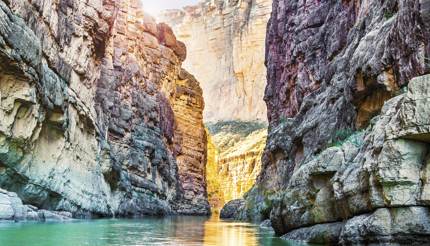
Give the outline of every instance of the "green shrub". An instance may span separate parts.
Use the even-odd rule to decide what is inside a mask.
[[[232,120],[228,121],[221,121],[213,123],[213,122],[206,123],[206,125],[211,135],[215,135],[221,132],[228,133],[238,134],[239,135],[245,137],[252,133],[253,132],[262,129],[267,128],[267,127],[266,123],[261,122],[257,121],[241,121]]]
[[[395,13],[391,12],[388,11],[384,13],[385,20],[386,18],[387,20],[393,17],[395,15],[393,14]]]
[[[339,147],[343,145],[344,143],[348,142],[359,148],[363,145],[363,140],[362,131],[355,131],[351,129],[342,129],[335,132],[335,136],[333,137],[331,145],[328,147],[335,147],[333,146]]]
[[[287,118],[283,116],[281,117],[280,118],[279,123],[281,124],[285,124],[287,122]]]

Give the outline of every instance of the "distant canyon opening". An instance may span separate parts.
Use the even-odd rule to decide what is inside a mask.
[[[267,134],[267,125],[266,106],[263,99],[266,82],[266,69],[264,64],[266,27],[271,11],[271,1],[264,0],[248,1],[202,1],[196,5],[185,7],[181,9],[164,10],[157,17],[158,21],[163,22],[171,26],[177,38],[185,44],[187,51],[187,56],[182,66],[197,78],[202,88],[205,104],[204,119],[207,135],[207,151],[206,178],[208,198],[212,211],[217,212],[226,202],[243,197],[253,186],[261,169],[261,158],[265,146]]]

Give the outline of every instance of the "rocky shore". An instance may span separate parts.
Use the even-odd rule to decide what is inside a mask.
[[[43,222],[52,221],[67,221],[72,220],[72,214],[69,212],[64,212],[50,211],[37,208],[31,205],[24,205],[21,200],[16,193],[5,191],[7,190],[0,189],[0,222],[8,221],[12,221],[16,222],[21,221],[39,221]]]

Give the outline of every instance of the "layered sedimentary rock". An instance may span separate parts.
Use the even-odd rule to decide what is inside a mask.
[[[224,194],[224,200],[227,201],[240,198],[248,191],[250,190],[255,183],[257,176],[261,170],[261,159],[266,142],[267,130],[265,129],[261,129],[253,132],[241,139],[232,146],[225,149],[221,148],[219,156],[218,165],[219,170],[218,174],[222,180],[220,187]],[[222,136],[214,136],[214,138]]]
[[[275,0],[268,30],[266,60],[268,68],[268,82],[264,99],[268,105],[269,131],[267,145],[263,156],[262,171],[253,190],[246,195],[246,205],[238,217],[247,218],[270,218],[277,233],[288,238],[334,243],[341,242],[345,244],[358,243],[368,244],[380,242],[389,243],[398,242],[402,244],[414,242],[420,244],[429,238],[428,204],[422,194],[426,194],[425,178],[427,158],[426,122],[419,118],[418,112],[427,112],[426,106],[418,102],[427,100],[428,77],[412,81],[407,94],[388,100],[405,91],[406,86],[411,79],[429,72],[430,39],[428,20],[430,14],[427,0],[398,1],[298,1]]]
[[[176,210],[182,214],[199,214],[204,215],[209,213],[210,209],[207,197],[206,183],[207,141],[206,132],[203,122],[203,116],[204,102],[202,92],[198,82],[193,76],[183,69],[182,69],[179,75],[179,79],[176,81],[172,101],[173,109],[176,124],[175,133],[176,158],[178,167],[179,176],[179,180],[181,187],[182,200]]]
[[[206,104],[205,121],[232,120],[259,120],[266,121],[266,107],[262,101],[266,80],[265,76],[266,72],[264,64],[264,45],[267,21],[271,10],[271,0],[242,0],[236,1],[218,0],[214,1],[206,0],[194,6],[188,6],[181,10],[167,10],[160,19],[171,25],[179,40],[185,43],[189,52],[187,59],[184,63],[184,67],[194,75],[201,83],[204,93]]]
[[[207,129],[207,156],[206,171],[208,199],[211,207],[213,208],[212,211],[217,209],[223,206],[225,202],[224,193],[221,189],[221,184],[222,180],[220,180],[218,175],[219,171],[218,161],[219,157],[219,151],[212,139],[212,137]]]
[[[284,238],[305,240],[318,243],[326,242],[346,244],[397,243],[405,245],[421,245],[427,243],[430,237],[430,194],[428,174],[429,166],[429,125],[430,75],[413,79],[409,84],[409,91],[386,102],[380,115],[372,120],[371,124],[365,131],[354,134],[338,146],[326,149],[313,159],[298,167],[291,177],[288,188],[276,195],[271,214],[272,224],[279,234],[287,233]]]
[[[208,155],[212,160],[207,165],[207,176],[211,186],[208,187],[210,194],[209,198],[214,208],[219,208],[227,202],[236,199],[241,198],[254,184],[261,169],[261,157],[264,149],[267,133],[264,124],[253,122],[244,122],[233,121],[229,122],[219,122],[215,124],[209,124],[209,130],[212,136],[208,144]]]
[[[45,209],[69,211],[76,215],[109,215],[132,216],[173,213],[178,201],[183,201],[176,160],[178,145],[175,129],[183,125],[174,111],[176,82],[180,83],[181,62],[185,59],[186,52],[183,44],[177,41],[170,28],[163,24],[156,24],[152,18],[143,14],[137,1],[76,1],[63,2],[39,1],[0,1],[0,187],[17,193],[24,203]],[[200,141],[204,137],[190,140]],[[194,144],[205,145],[205,141]],[[200,107],[195,112],[202,112]]]

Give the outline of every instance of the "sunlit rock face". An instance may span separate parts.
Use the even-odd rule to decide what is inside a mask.
[[[219,156],[219,151],[212,139],[212,137],[207,130],[207,157],[206,170],[207,186],[208,198],[210,205],[213,209],[213,211],[223,206],[225,202],[224,193],[221,189],[221,184],[222,180],[220,179],[218,174],[219,172],[218,162]]]
[[[212,136],[208,144],[208,160],[207,169],[209,198],[212,206],[219,209],[227,202],[241,197],[252,188],[261,169],[261,157],[264,149],[267,133],[264,124],[253,122],[248,122],[232,121],[230,122],[220,122],[208,125],[209,131]]]
[[[183,69],[182,69],[176,82],[174,83],[175,87],[172,94],[171,100],[176,123],[174,140],[176,149],[176,157],[178,168],[179,178],[182,197],[177,206],[176,211],[182,214],[194,214],[205,215],[209,214],[210,209],[207,197],[206,183],[207,143],[207,137],[203,122],[203,116],[204,102],[202,92],[198,82],[193,76]]]
[[[252,188],[261,169],[261,158],[265,145],[267,133],[267,129],[261,129],[253,132],[232,145],[226,148],[221,147],[218,163],[219,171],[218,173],[223,181],[220,188],[224,191],[224,197],[225,201],[241,198],[248,191]],[[223,140],[221,134],[214,136],[215,141],[218,143]]]
[[[418,112],[426,112],[428,107],[418,103],[414,98],[423,97],[416,87],[419,83],[415,79],[409,86],[409,92],[399,97],[394,97],[404,92],[411,79],[429,72],[430,37],[428,21],[429,14],[428,1],[299,1],[275,0],[268,28],[266,60],[268,71],[268,81],[265,94],[265,100],[268,106],[269,132],[260,175],[254,188],[246,196],[247,203],[240,216],[248,218],[270,218],[277,234],[290,238],[329,243],[342,242],[347,245],[357,241],[366,244],[381,242],[407,244],[412,238],[419,244],[429,239],[428,204],[421,196],[426,193],[425,186],[421,185],[426,168],[427,158],[426,128],[421,128],[422,123],[412,123]],[[400,134],[413,125],[423,133]],[[426,93],[426,85],[430,84],[426,76],[419,87]]]
[[[182,84],[181,63],[186,57],[185,46],[175,38],[172,31],[167,25],[155,23],[152,18],[143,14],[137,1],[76,1],[63,2],[39,1],[28,2],[16,1],[0,1],[0,187],[16,192],[23,202],[45,209],[71,211],[75,216],[98,215],[138,216],[145,214],[158,214],[175,213],[176,205],[183,201],[184,192],[180,181],[176,157],[190,148],[178,140],[178,133],[184,124],[175,108],[178,101],[172,99],[182,94],[175,89]],[[189,117],[193,120],[201,121],[202,101],[188,107],[197,106],[195,114]],[[195,138],[189,139],[199,146],[205,146],[204,133]],[[204,180],[198,180],[196,184],[204,201]],[[197,85],[189,89],[197,94],[201,93]],[[204,158],[198,158],[200,165],[204,165]]]
[[[168,10],[159,17],[160,21],[168,23],[173,29],[178,38],[186,44],[188,52],[183,66],[193,74],[201,83],[206,104],[204,118],[206,122],[214,122],[209,125],[231,120],[236,121],[266,121],[266,107],[263,100],[264,88],[266,81],[266,69],[264,63],[264,46],[267,23],[271,9],[271,0],[247,1],[222,1],[204,1],[194,6],[188,6],[181,10]],[[229,131],[223,131],[215,133],[210,131],[213,135],[208,143],[208,151],[207,174],[209,199],[212,207],[219,208],[228,201],[239,198],[252,187],[261,168],[261,157],[267,132],[261,128],[260,131],[250,132],[244,135]]]
[[[180,10],[170,10],[164,13],[159,19],[171,25],[178,38],[186,44],[188,51],[188,56],[183,66],[193,74],[200,82],[203,89],[206,105],[204,116],[206,121],[230,120],[257,120],[266,121],[266,107],[262,101],[266,79],[266,70],[264,64],[264,45],[267,23],[271,9],[271,0],[258,0],[254,1],[248,0],[232,1],[222,0],[212,1],[206,0],[195,6],[190,6]]]

